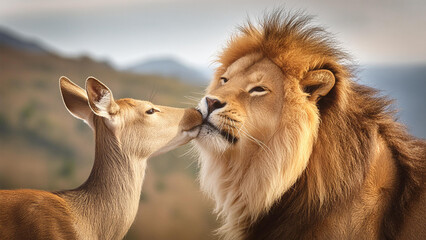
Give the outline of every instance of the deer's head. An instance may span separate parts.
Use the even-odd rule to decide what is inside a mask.
[[[202,118],[200,113],[194,109],[182,109],[155,105],[150,102],[137,100],[128,98],[124,99],[114,100],[111,90],[105,85],[93,77],[89,77],[86,81],[86,90],[84,90],[65,77],[60,77],[60,88],[65,106],[74,117],[84,120],[95,132],[97,141],[101,139],[106,142],[113,141],[117,144],[121,151],[127,154],[144,159],[173,149],[188,142],[198,134],[199,126],[202,122]]]

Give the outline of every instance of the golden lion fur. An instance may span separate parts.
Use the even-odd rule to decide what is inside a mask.
[[[348,56],[336,46],[329,33],[311,24],[311,17],[302,14],[292,15],[277,11],[265,17],[259,27],[249,23],[240,28],[240,32],[232,37],[217,60],[220,64],[211,83],[206,92],[206,96],[213,95],[228,103],[229,111],[225,117],[235,119],[235,123],[244,122],[244,114],[237,108],[230,107],[240,105],[242,100],[233,95],[233,90],[225,86],[219,87],[220,78],[231,71],[252,74],[254,66],[271,66],[267,68],[258,67],[257,72],[267,72],[277,66],[281,72],[271,76],[281,76],[285,89],[271,89],[281,96],[283,107],[277,124],[270,117],[265,120],[271,122],[270,127],[256,128],[260,121],[250,120],[253,127],[245,130],[258,141],[247,141],[242,136],[237,145],[221,150],[213,150],[215,143],[208,146],[197,143],[200,154],[200,173],[201,187],[216,201],[216,210],[223,219],[223,225],[218,231],[223,239],[420,239],[425,236],[425,195],[426,145],[424,140],[415,139],[407,133],[405,127],[395,121],[390,102],[385,98],[378,96],[376,91],[353,81],[353,71]],[[315,103],[308,101],[299,83],[309,71],[324,69],[331,71],[335,78],[335,85],[328,94]],[[266,112],[273,107],[269,104],[263,107]],[[262,111],[253,118],[261,118]]]

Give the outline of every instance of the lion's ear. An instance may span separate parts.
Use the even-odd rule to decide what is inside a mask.
[[[323,69],[317,70],[309,71],[301,81],[300,83],[304,92],[309,93],[309,100],[317,102],[320,98],[328,94],[333,87],[335,83],[335,78],[333,73],[328,70]]]

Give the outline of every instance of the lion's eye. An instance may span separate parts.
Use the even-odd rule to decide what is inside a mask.
[[[224,77],[221,77],[220,80],[221,85],[226,84],[224,83],[228,82],[228,79]]]
[[[155,112],[159,112],[159,110],[152,108],[148,110],[147,109],[146,114],[154,114]]]
[[[262,87],[258,86],[253,88],[249,91],[249,93],[258,92],[262,92],[266,91],[266,89]]]

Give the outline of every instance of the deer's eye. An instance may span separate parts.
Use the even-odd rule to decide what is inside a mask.
[[[159,110],[152,108],[148,110],[147,109],[146,114],[154,114],[155,112],[159,112]]]

